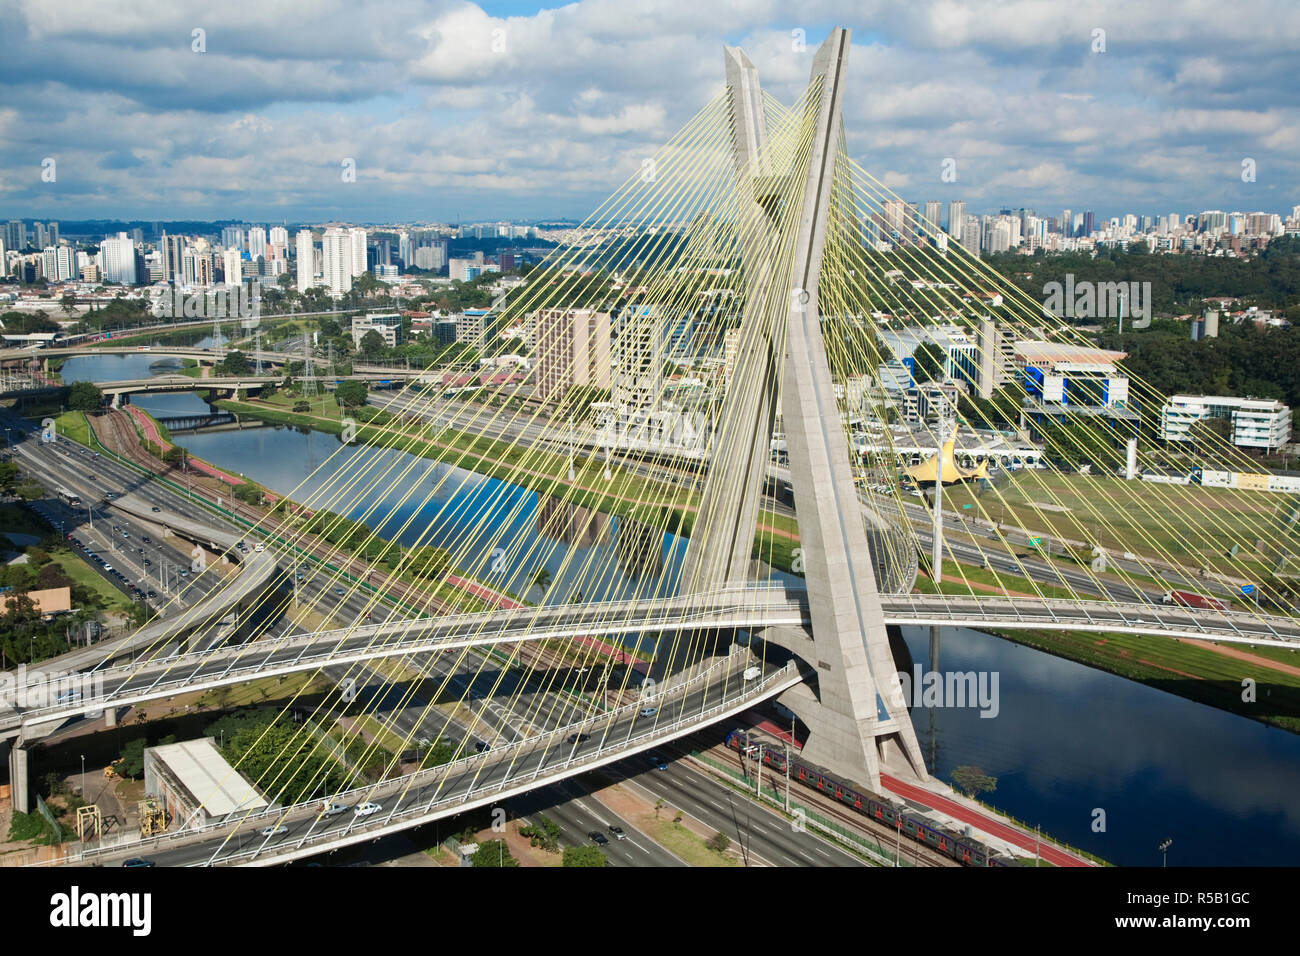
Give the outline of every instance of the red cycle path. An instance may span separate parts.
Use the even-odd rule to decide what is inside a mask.
[[[161,438],[156,429],[154,422],[140,410],[130,405],[124,405],[125,409],[136,421],[142,429],[147,440],[159,446],[161,450],[166,451],[173,444]],[[245,484],[245,480],[227,474],[199,459],[187,455],[186,459],[189,465],[210,476],[233,486]]]
[[[923,788],[882,773],[881,782],[884,788],[895,795],[942,813],[1029,852],[1035,850],[1035,841],[1033,836],[958,802]],[[1054,846],[1040,841],[1038,845],[1039,856],[1054,865],[1064,867],[1091,866],[1088,862],[1065,852]],[[754,727],[791,744],[795,748],[801,747],[791,733],[751,710],[746,716],[754,721]]]

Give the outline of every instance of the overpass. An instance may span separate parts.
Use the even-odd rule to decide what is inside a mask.
[[[817,663],[807,631],[811,620],[806,592],[771,588],[733,588],[716,592],[645,601],[550,605],[360,625],[187,653],[157,654],[135,662],[93,667],[97,692],[74,701],[57,701],[58,681],[35,681],[10,687],[0,694],[0,739],[33,727],[109,708],[138,704],[182,692],[193,692],[337,665],[480,647],[500,647],[525,642],[600,637],[742,631],[754,632],[803,658],[810,667]],[[886,624],[1016,630],[1050,630],[1124,634],[1294,648],[1300,647],[1300,622],[1267,615],[1109,602],[909,594],[881,596]],[[130,640],[134,647],[146,647],[174,636],[160,621]],[[51,662],[71,667],[68,654]],[[83,664],[94,656],[83,650],[77,660]]]
[[[414,827],[512,797],[652,749],[740,713],[797,685],[804,677],[793,664],[764,668],[760,677],[746,681],[742,675],[754,662],[742,653],[734,653],[714,663],[696,667],[659,685],[653,697],[633,701],[597,716],[579,719],[543,733],[439,766],[426,768],[332,795],[331,802],[381,804],[383,811],[360,819],[350,813],[323,819],[319,799],[253,813],[235,813],[208,825],[120,843],[104,842],[60,862],[84,865],[112,865],[120,858],[145,855],[163,865],[278,865]],[[257,831],[271,825],[286,827],[288,833],[262,838]],[[648,703],[657,708],[653,718],[640,715]],[[590,735],[588,740],[571,739],[577,733]]]

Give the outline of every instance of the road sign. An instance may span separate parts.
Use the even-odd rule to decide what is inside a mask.
[[[1032,547],[1037,547],[1041,545],[1041,538],[1037,537],[1033,537],[1028,540],[1028,545]]]
[[[1253,593],[1255,589],[1255,584],[1245,584],[1240,586],[1240,589],[1243,595],[1249,595]]]
[[[963,505],[963,510],[967,510],[971,509],[972,505],[968,503]]]

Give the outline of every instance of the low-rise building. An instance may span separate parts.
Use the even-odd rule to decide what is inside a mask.
[[[212,737],[148,748],[144,752],[145,793],[162,801],[170,822],[169,829],[175,830],[200,827],[234,813],[255,812],[269,806],[268,801],[220,753]]]
[[[1224,419],[1232,424],[1231,440],[1237,447],[1269,451],[1278,449],[1291,440],[1292,428],[1290,407],[1276,400],[1213,396],[1173,395],[1161,410],[1160,437],[1166,441],[1184,442],[1193,440],[1192,427],[1196,422],[1209,419]]]

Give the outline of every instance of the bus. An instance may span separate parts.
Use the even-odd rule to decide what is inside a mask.
[[[57,491],[58,498],[66,505],[70,507],[78,508],[82,506],[82,502],[79,495],[64,488],[59,488]]]

